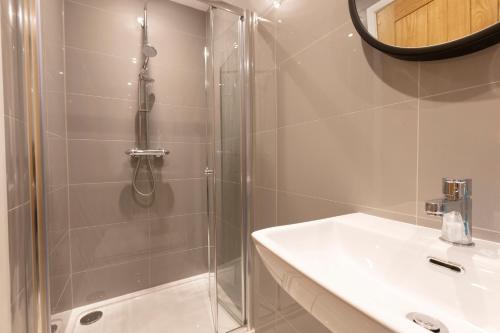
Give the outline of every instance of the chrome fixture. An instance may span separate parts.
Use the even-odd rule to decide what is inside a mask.
[[[438,333],[448,333],[449,331],[443,323],[436,319],[427,315],[420,313],[412,312],[407,314],[407,318],[423,328],[431,332]]]
[[[149,149],[149,112],[151,112],[156,101],[156,97],[152,90],[152,86],[155,80],[150,76],[149,69],[149,62],[151,57],[155,57],[158,53],[155,47],[149,43],[148,28],[148,21],[147,4],[144,8],[144,16],[142,25],[143,33],[143,46],[142,51],[144,58],[144,62],[139,74],[138,87],[138,147],[126,151],[125,153],[132,158],[138,159],[135,167],[132,184],[134,190],[138,195],[146,197],[152,196],[155,191],[155,182],[151,158],[162,158],[170,152],[165,149]],[[137,183],[140,167],[142,163],[146,163],[147,170],[150,188],[150,192],[144,192],[140,190]]]
[[[142,51],[144,56],[143,70],[145,71],[147,70],[150,57],[155,57],[158,53],[155,47],[153,46],[149,43],[148,28],[148,20],[147,5],[145,5],[144,10],[144,15],[142,27],[143,29],[143,41],[144,39]]]
[[[444,198],[428,201],[426,202],[425,207],[426,213],[429,215],[442,217],[442,234],[440,239],[455,245],[468,246],[473,246],[472,235],[472,199],[471,195],[472,179],[459,179],[443,178],[442,183]]]

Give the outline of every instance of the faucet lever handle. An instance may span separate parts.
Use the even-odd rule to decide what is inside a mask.
[[[472,179],[461,179],[443,178],[443,193],[449,201],[456,201],[471,195]]]

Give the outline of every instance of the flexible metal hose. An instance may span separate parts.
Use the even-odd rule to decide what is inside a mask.
[[[134,191],[141,196],[146,197],[148,197],[154,194],[155,190],[155,186],[156,186],[150,159],[146,156],[140,156],[139,158],[138,156],[138,161],[134,171],[133,179],[132,183]],[[143,192],[138,188],[137,184],[137,180],[141,164],[144,159],[147,163],[148,172],[150,182],[151,190],[150,192]]]

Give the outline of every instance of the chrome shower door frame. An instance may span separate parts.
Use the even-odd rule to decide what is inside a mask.
[[[240,87],[241,101],[240,138],[240,172],[241,194],[241,210],[240,214],[242,226],[241,231],[241,256],[242,260],[241,267],[242,284],[241,289],[242,295],[242,319],[244,327],[251,328],[251,295],[249,286],[251,281],[250,273],[251,269],[249,254],[250,235],[252,218],[251,214],[252,192],[251,181],[252,183],[253,148],[252,141],[254,102],[254,57],[255,53],[254,44],[254,35],[256,23],[256,15],[253,11],[244,9],[220,1],[198,0],[210,6],[210,20],[209,25],[211,38],[210,43],[210,64],[212,73],[216,70],[213,57],[214,53],[214,20],[213,9],[223,10],[239,16],[239,40],[242,44],[238,46],[242,49],[239,61],[239,70],[242,80]],[[209,194],[216,199],[216,174],[212,178],[212,189]],[[215,75],[211,75],[212,85],[211,93],[215,95],[218,84],[215,80]],[[213,213],[209,222],[215,227],[217,211],[214,203]],[[215,280],[217,285],[217,258],[208,258],[214,261],[215,267]],[[216,153],[213,148],[210,157],[215,165]],[[211,141],[216,142],[217,132],[213,131]],[[212,121],[214,125],[218,120],[214,111]],[[218,292],[216,287],[216,303],[218,304]],[[212,309],[218,318],[218,309]],[[217,249],[217,237],[215,237],[215,246]],[[217,317],[215,324],[217,330]],[[215,101],[214,95],[211,101]]]

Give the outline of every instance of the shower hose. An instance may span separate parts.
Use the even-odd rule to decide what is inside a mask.
[[[135,192],[141,196],[146,197],[148,197],[154,194],[156,185],[154,179],[153,170],[149,156],[139,156],[138,159],[134,172],[132,185]],[[151,189],[149,192],[142,192],[137,185],[138,178],[140,167],[142,162],[146,162],[147,171]]]

